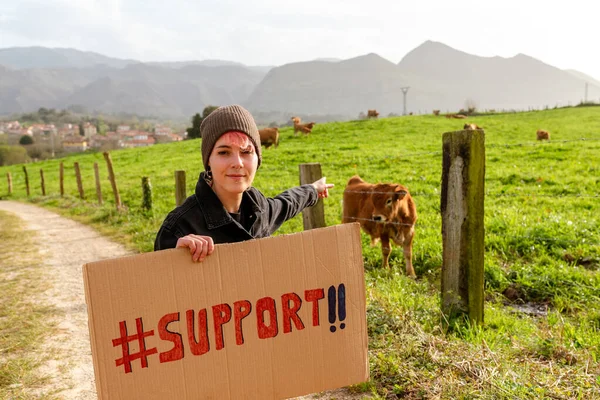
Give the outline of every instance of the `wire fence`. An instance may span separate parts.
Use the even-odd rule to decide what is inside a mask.
[[[593,142],[600,141],[600,138],[579,138],[577,139],[568,140],[564,140],[556,141],[558,140],[553,140],[547,143],[537,142],[532,142],[509,144],[494,144],[486,145],[486,148],[509,148],[514,147],[537,146],[547,146],[552,144],[561,143],[586,142]]]
[[[576,199],[600,199],[600,193],[568,193],[572,188],[560,188],[552,187],[553,191],[558,192],[565,191],[566,193],[553,193],[523,192],[513,193],[486,191],[484,196],[489,197],[522,199],[527,198],[546,198],[557,199],[561,198]],[[406,159],[428,155],[442,155],[443,151],[425,151],[420,152],[378,156],[360,156],[350,160],[337,163],[328,163],[324,165],[334,168],[338,165],[346,165],[358,162],[383,161]],[[394,226],[413,227],[425,230],[436,230],[441,229],[441,221],[436,224],[428,224],[418,221],[413,224],[392,220],[383,221],[379,219],[365,218],[349,215],[341,215],[342,219]],[[506,149],[529,146],[548,146],[554,144],[591,142],[599,142],[600,138],[583,137],[578,139],[543,142],[530,142],[506,144],[487,144],[485,149]],[[563,238],[526,235],[510,235],[514,239],[534,239],[538,241],[569,243],[582,243],[598,245],[597,242],[582,240],[571,240]],[[392,195],[397,192],[370,190],[346,190],[342,193],[350,193],[370,196],[374,194],[387,195]],[[437,188],[430,192],[415,192],[410,195],[415,198],[440,198],[440,193]],[[262,171],[274,171],[281,173],[281,168],[263,166]],[[136,232],[137,235],[151,236],[155,231]],[[173,185],[159,184],[156,188],[167,189],[172,189]],[[289,176],[298,176],[290,171]],[[268,190],[278,190],[274,187],[269,187]],[[279,188],[280,192],[289,188]],[[491,232],[489,234],[494,236],[499,235]],[[87,239],[89,238],[79,238],[73,240]],[[53,230],[49,227],[48,231]],[[440,215],[439,211],[436,215]],[[94,238],[99,236],[91,236]]]

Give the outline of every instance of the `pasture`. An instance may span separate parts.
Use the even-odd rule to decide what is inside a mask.
[[[394,246],[390,260],[392,271],[380,271],[381,247],[370,247],[368,237],[363,234],[364,261],[366,270],[371,381],[355,388],[385,398],[600,398],[600,159],[600,106],[469,117],[465,120],[453,120],[438,116],[407,116],[315,125],[310,136],[293,135],[293,128],[280,128],[280,147],[266,149],[254,185],[269,197],[299,183],[298,164],[318,161],[328,182],[336,184],[324,205],[327,225],[341,223],[343,186],[356,173],[369,182],[397,182],[407,187],[416,203],[419,216],[413,248],[413,262],[418,280],[405,278],[402,250]],[[139,149],[112,151],[112,159],[125,211],[116,211],[102,153],[75,154],[63,159],[27,164],[32,195],[29,200],[86,223],[141,252],[152,251],[155,234],[165,216],[175,206],[174,170],[186,170],[188,195],[192,193],[201,168],[200,139]],[[440,201],[442,168],[442,132],[461,130],[465,122],[475,123],[484,129],[486,146],[485,255],[486,300],[485,323],[481,326],[456,323],[445,329],[439,311],[439,283],[442,258]],[[26,200],[22,165],[0,168],[0,197]],[[141,178],[148,175],[153,189],[153,210],[143,212]],[[100,165],[104,206],[96,205],[93,162]],[[82,171],[86,201],[79,200],[72,163],[79,162]],[[303,228],[300,215],[284,224],[278,234],[297,232]],[[58,173],[60,160],[65,166],[65,198],[59,195]],[[541,142],[535,140],[538,128],[550,131],[552,140]],[[47,196],[41,197],[39,169],[44,168]],[[7,195],[6,173],[12,172],[13,194]]]

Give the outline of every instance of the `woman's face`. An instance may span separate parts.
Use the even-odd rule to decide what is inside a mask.
[[[213,189],[218,194],[228,195],[229,194],[241,194],[251,186],[257,169],[258,159],[254,146],[248,136],[243,133],[237,132],[230,132],[223,135],[217,140],[209,158],[208,164],[212,172],[213,180]]]

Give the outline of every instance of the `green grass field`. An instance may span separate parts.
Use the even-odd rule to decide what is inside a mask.
[[[485,258],[486,298],[485,323],[482,327],[454,326],[444,329],[439,310],[439,284],[442,256],[440,201],[442,169],[442,133],[462,129],[464,121],[432,116],[412,116],[316,125],[310,137],[294,136],[290,128],[283,129],[279,148],[263,149],[263,161],[254,185],[267,195],[273,195],[299,183],[298,164],[318,161],[328,181],[337,185],[325,201],[326,223],[330,225],[341,223],[343,187],[354,173],[371,182],[397,182],[408,187],[416,203],[419,215],[414,243],[414,265],[419,278],[415,281],[405,278],[402,250],[394,247],[391,258],[392,272],[380,271],[381,247],[369,248],[367,235],[363,235],[365,265],[367,272],[371,381],[356,388],[384,397],[435,398],[600,398],[600,171],[600,107],[582,107],[520,113],[470,117],[467,121],[484,127],[486,139]],[[111,152],[121,197],[128,210],[116,212],[102,153],[77,154],[63,159],[27,164],[32,194],[29,200],[84,222],[141,252],[152,251],[154,237],[164,217],[175,206],[174,170],[186,170],[188,195],[192,193],[201,168],[200,139],[139,149]],[[0,186],[0,197],[26,200],[22,166],[0,167],[0,177],[12,173],[13,194],[8,197],[6,179]],[[153,211],[142,211],[141,176],[148,176],[153,186]],[[93,163],[99,163],[105,204],[96,205]],[[82,168],[86,201],[79,200],[73,165],[77,160]],[[302,230],[302,217],[296,217],[281,228],[279,234]],[[59,196],[58,173],[60,160],[65,164],[65,198]],[[535,141],[536,129],[546,129],[552,134],[549,142]],[[39,170],[44,168],[47,197],[41,197]],[[538,314],[523,312],[532,309],[544,311]],[[515,309],[510,303],[529,306]]]

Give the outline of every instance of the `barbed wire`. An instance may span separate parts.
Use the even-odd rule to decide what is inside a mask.
[[[485,195],[487,197],[546,197],[555,198],[559,197],[580,198],[600,198],[600,194],[590,194],[592,195],[578,193],[576,194],[549,194],[527,193],[496,193],[486,192]],[[400,192],[390,191],[391,192],[383,191],[364,191],[344,190],[343,194],[344,193],[354,193],[366,195],[375,194],[387,194],[392,195],[397,194]],[[441,193],[433,193],[417,192],[413,193],[409,192],[412,198],[416,196],[423,197],[437,197],[441,196]]]
[[[393,221],[386,220],[384,221],[380,220],[376,220],[372,218],[364,218],[352,216],[344,215],[341,217],[344,219],[349,219],[357,221],[362,221],[373,222],[377,224],[388,225],[405,226],[409,227],[413,227],[417,224],[411,224]]]
[[[549,194],[527,193],[520,194],[512,193],[500,193],[496,194],[490,193],[486,193],[486,196],[499,197],[542,197],[559,198],[563,197],[574,198],[600,198],[599,194],[591,195],[578,193],[576,194]]]
[[[443,152],[439,150],[437,151],[422,152],[414,153],[406,153],[395,155],[388,155],[381,157],[370,156],[364,157],[362,157],[358,156],[362,159],[372,160],[373,159],[379,160],[380,159],[393,159],[404,158],[423,155],[430,155],[432,154],[441,155],[444,153]]]
[[[534,192],[514,193],[500,193],[486,192],[485,194],[486,198],[492,197],[496,197],[500,198],[504,197],[513,198],[551,198],[555,199],[560,198],[591,199],[600,198],[600,194],[570,193],[538,193]],[[373,194],[386,194],[391,195],[398,194],[398,192],[390,191],[365,191],[345,190],[341,193],[350,193],[361,194],[367,196]],[[408,193],[414,198],[422,198],[433,197],[437,198],[441,197],[441,192],[410,192],[408,189]],[[268,187],[263,186],[261,190],[277,191],[281,193],[291,188],[292,187],[277,188],[272,186]],[[99,206],[97,203],[88,203],[91,205]],[[192,190],[188,196],[195,191]],[[43,219],[38,220],[43,222]]]
[[[587,238],[583,238],[580,240],[567,239],[552,237],[543,237],[532,235],[511,235],[511,238],[516,239],[535,239],[541,241],[557,242],[576,243],[584,243]],[[506,234],[502,233],[486,232],[486,236],[495,236],[506,237]],[[600,242],[595,242],[591,241],[591,242],[585,244],[596,246],[600,246]]]
[[[578,138],[580,139],[565,140],[559,141],[555,140],[549,141],[545,143],[539,142],[530,142],[510,144],[492,144],[486,145],[486,148],[508,148],[513,147],[536,146],[547,146],[551,144],[558,143],[568,143],[572,142],[591,141],[600,141],[600,138]]]
[[[343,193],[352,193],[369,194],[399,194],[399,192],[391,191],[392,192],[373,191],[364,190],[362,191],[346,190],[345,189]]]

